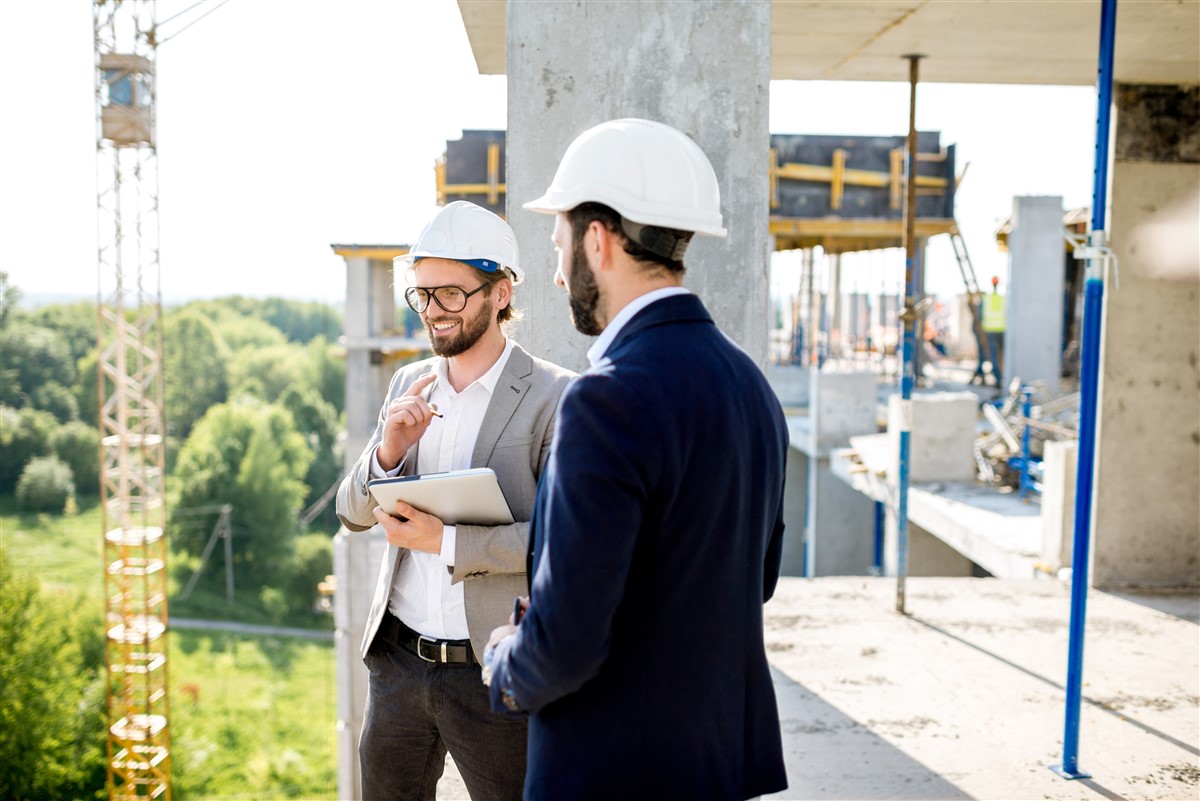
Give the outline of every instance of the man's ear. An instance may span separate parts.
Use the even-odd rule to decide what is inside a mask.
[[[511,280],[506,277],[496,283],[496,301],[495,305],[498,310],[502,310],[510,305],[514,289]]]
[[[585,253],[593,270],[602,270],[607,268],[611,263],[613,255],[613,248],[617,246],[614,234],[610,231],[598,220],[593,220],[589,225],[587,235],[584,241]]]

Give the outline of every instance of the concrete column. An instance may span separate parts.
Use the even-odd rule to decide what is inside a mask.
[[[1116,97],[1117,120],[1111,193],[1110,242],[1119,261],[1120,287],[1111,280],[1106,284],[1098,418],[1098,446],[1093,513],[1093,580],[1096,587],[1196,587],[1200,582],[1200,307],[1200,260],[1197,253],[1200,232],[1200,125],[1194,112],[1200,100],[1198,87],[1148,86],[1117,86]]]
[[[344,323],[346,354],[346,422],[345,467],[347,471],[352,467],[374,430],[391,375],[384,367],[379,348],[380,340],[391,332],[395,322],[395,295],[392,265],[388,260],[354,256],[346,258],[347,284]]]
[[[1023,383],[1044,382],[1052,392],[1058,392],[1061,372],[1064,264],[1063,211],[1061,197],[1015,197],[1013,207],[1012,230],[1008,238],[1009,268],[1003,362],[1003,386],[1018,376]]]
[[[368,675],[359,652],[382,559],[387,543],[381,528],[377,527],[365,532],[352,533],[343,528],[334,538],[334,573],[337,581],[334,599],[338,769],[337,773],[338,799],[361,799],[361,786],[358,765],[358,748],[367,693]]]
[[[375,394],[375,383],[372,377],[370,352],[358,344],[367,341],[370,329],[370,258],[350,257],[346,259],[347,281],[344,332],[346,347],[346,419],[347,439],[345,445],[344,467],[348,472],[356,460],[369,437],[383,396]]]
[[[909,486],[923,483],[948,481],[974,482],[975,468],[972,448],[978,415],[978,400],[971,392],[927,394],[913,397],[910,402]],[[971,561],[932,534],[913,523],[910,515],[907,576],[970,576],[974,570]],[[890,495],[896,497],[899,468],[899,435],[904,418],[904,402],[898,393],[889,397],[888,420],[889,467],[887,472]],[[885,575],[896,575],[898,567],[898,543],[897,505],[894,501],[886,506],[885,517],[884,567]]]
[[[771,4],[749,0],[674,2],[667,0],[577,2],[512,0],[507,5],[508,138],[507,143],[507,218],[517,234],[528,276],[517,297],[527,319],[513,328],[514,337],[535,354],[576,370],[586,366],[585,352],[592,340],[573,331],[564,293],[551,283],[556,259],[550,243],[551,219],[521,210],[522,204],[543,194],[566,148],[581,131],[606,120],[640,116],[670,124],[694,138],[714,164],[720,188],[728,239],[696,237],[688,250],[686,285],[704,300],[719,326],[761,364],[766,364],[768,325],[768,149],[768,101]]]

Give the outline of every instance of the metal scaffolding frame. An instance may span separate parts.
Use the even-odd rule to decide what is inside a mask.
[[[164,486],[164,441],[157,165],[155,140],[155,0],[93,0],[97,137],[98,322],[101,495],[103,513],[107,694],[108,790],[110,799],[170,798],[170,744],[167,655],[167,588]]]

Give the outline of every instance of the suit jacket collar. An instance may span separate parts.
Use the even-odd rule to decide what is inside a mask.
[[[701,322],[714,323],[711,316],[698,296],[693,293],[670,296],[654,302],[640,311],[627,323],[607,350],[606,357],[641,332],[660,325],[684,322]]]

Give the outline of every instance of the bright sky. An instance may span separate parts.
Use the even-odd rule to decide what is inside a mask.
[[[165,301],[236,294],[342,302],[345,267],[330,243],[410,243],[435,210],[433,162],[462,129],[505,128],[506,78],[478,75],[455,0],[340,0],[336,3],[253,0],[208,1],[182,20],[214,7],[214,12],[159,48],[158,157],[160,176],[161,288]],[[0,126],[0,238],[3,269],[24,295],[67,294],[94,297],[97,289],[92,18],[88,0],[27,1],[8,8],[0,74],[8,75],[5,124]],[[926,84],[918,91],[918,128],[940,131],[943,144],[957,143],[958,169],[971,162],[958,196],[957,215],[982,283],[1006,268],[991,233],[1011,211],[1013,195],[1062,195],[1066,209],[1090,203],[1095,104],[1093,88]],[[908,118],[908,84],[773,82],[769,128],[775,133],[904,135]],[[961,285],[948,241],[932,241],[928,254],[929,290],[953,294]],[[903,263],[878,256],[847,262],[847,286],[876,274],[898,284]],[[160,22],[194,4],[195,0],[159,0]],[[165,37],[181,26],[164,25]]]

